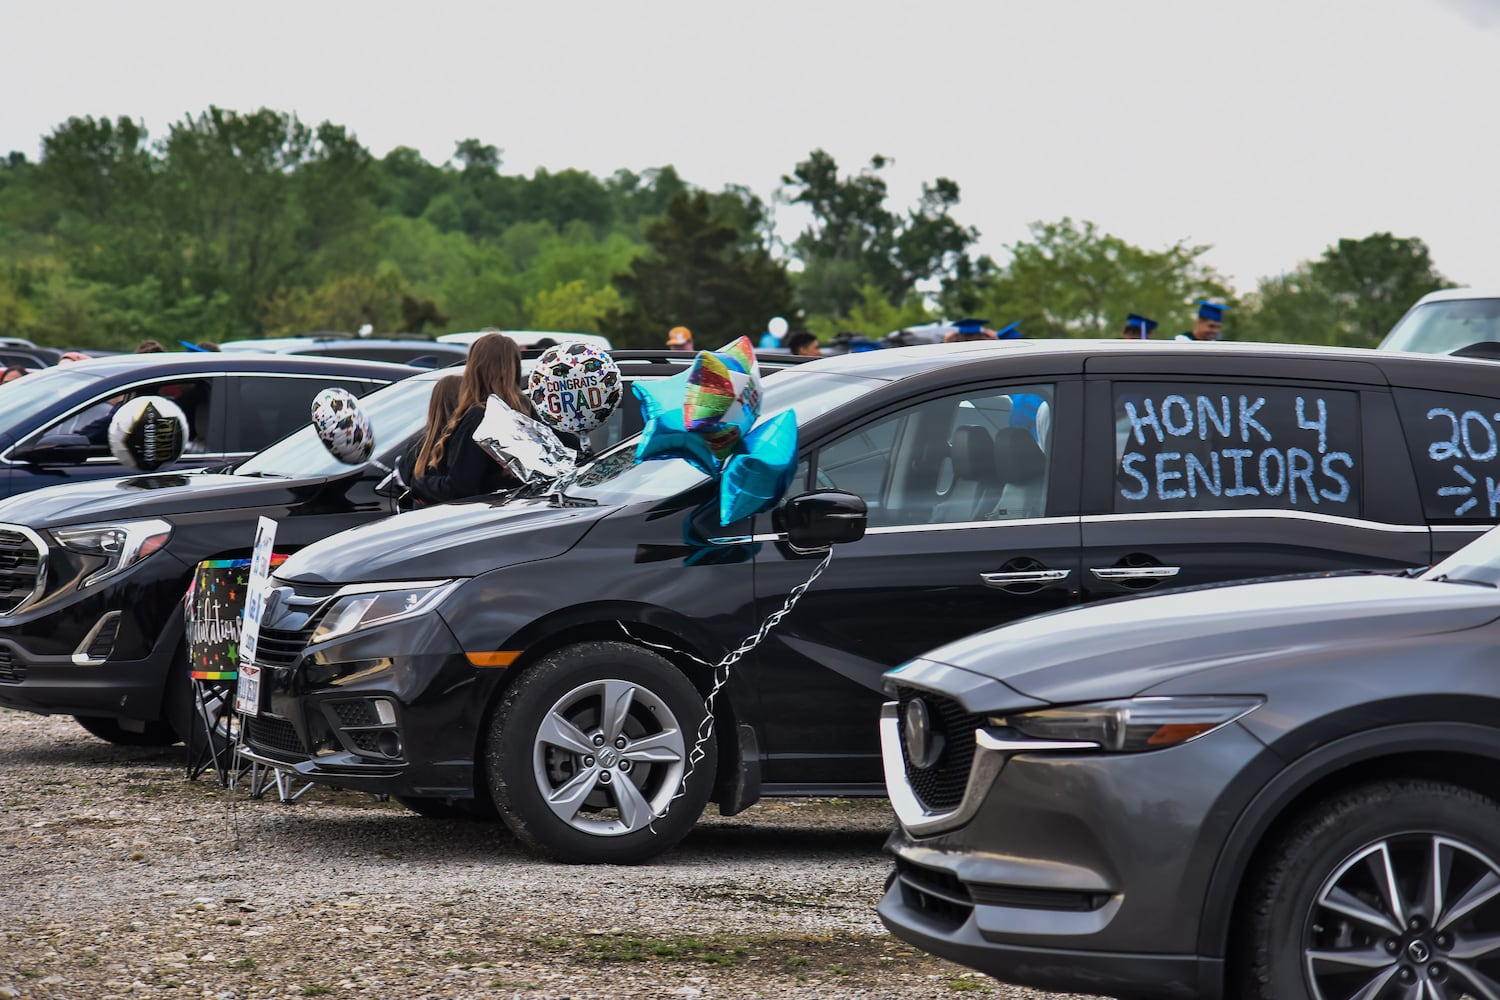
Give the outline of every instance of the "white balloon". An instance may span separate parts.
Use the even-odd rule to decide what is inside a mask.
[[[769,322],[767,328],[768,332],[779,339],[784,338],[789,328],[789,325],[786,319],[780,316],[775,316]]]
[[[142,396],[125,401],[113,413],[108,427],[107,440],[111,453],[123,465],[149,472],[170,464],[182,455],[188,436],[188,423],[185,415],[175,402],[162,396]]]

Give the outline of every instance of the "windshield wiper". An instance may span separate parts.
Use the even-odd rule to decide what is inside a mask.
[[[1431,579],[1435,582],[1441,582],[1474,586],[1479,586],[1494,589],[1498,586],[1491,582],[1477,579],[1452,577],[1447,574],[1442,574]]]

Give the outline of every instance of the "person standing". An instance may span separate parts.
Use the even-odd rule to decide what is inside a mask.
[[[1177,341],[1210,342],[1219,340],[1222,333],[1223,316],[1229,307],[1221,304],[1197,299],[1198,309],[1196,322],[1193,329],[1176,335],[1173,339]]]
[[[997,335],[995,331],[988,329],[988,320],[981,318],[964,318],[954,322],[954,329],[948,333],[944,335],[943,343],[956,343],[981,341],[997,339]],[[1013,323],[1011,329],[1019,325]]]
[[[682,326],[675,326],[669,330],[666,342],[667,350],[695,351],[692,333],[689,328]]]
[[[788,338],[787,347],[793,355],[813,357],[821,357],[822,355],[819,343],[815,335],[805,331],[793,334]]]
[[[1135,313],[1129,313],[1121,335],[1121,339],[1132,340],[1146,340],[1150,338],[1151,332],[1159,326],[1157,322],[1146,317]]]

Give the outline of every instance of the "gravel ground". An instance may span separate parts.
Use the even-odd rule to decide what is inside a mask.
[[[210,778],[185,781],[181,749],[111,747],[68,720],[0,710],[0,1000],[212,997],[227,1000],[297,997],[784,997],[917,998],[973,993],[1011,1000],[1054,996],[1002,985],[916,951],[886,934],[873,912],[889,866],[880,849],[892,820],[885,800],[776,800],[728,819],[710,815],[679,848],[654,864],[637,867],[567,867],[531,859],[495,824],[427,819],[367,796],[315,789],[291,806],[221,788]]]

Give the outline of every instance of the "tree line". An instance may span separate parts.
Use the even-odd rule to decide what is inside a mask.
[[[768,317],[782,315],[826,341],[844,330],[872,337],[946,316],[983,315],[998,324],[1020,321],[1027,337],[1111,337],[1131,311],[1183,326],[1194,298],[1228,302],[1230,338],[1373,346],[1418,295],[1445,285],[1421,239],[1381,233],[1339,241],[1240,299],[1203,259],[1210,247],[1183,243],[1151,250],[1072,218],[1035,223],[1002,263],[978,252],[979,229],[959,223],[960,186],[941,176],[924,185],[915,205],[892,206],[881,155],[851,173],[818,149],[780,178],[776,198],[805,209],[809,224],[788,241],[776,237],[769,207],[745,185],[707,192],[668,166],[600,178],[579,169],[508,175],[496,146],[465,138],[441,165],[404,146],[377,158],[343,126],[267,109],[246,113],[212,107],[174,123],[157,139],[132,118],[73,117],[44,137],[36,161],[17,151],[0,161],[0,333],[59,346],[123,348],[145,339],[199,342],[372,327],[381,332],[441,332],[495,327],[604,333],[622,347],[661,347],[667,328],[686,324],[706,347],[763,330]]]

